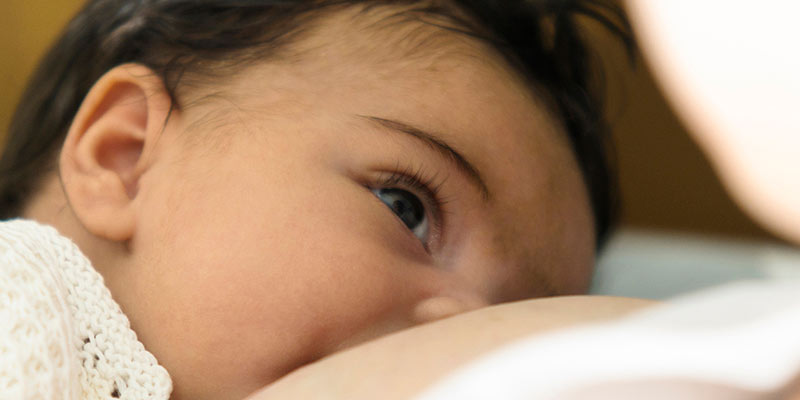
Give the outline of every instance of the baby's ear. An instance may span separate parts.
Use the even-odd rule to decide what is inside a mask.
[[[112,69],[97,81],[85,98],[70,127],[59,160],[59,172],[69,204],[84,227],[94,235],[114,241],[124,241],[131,238],[136,226],[136,202],[140,179],[148,170],[153,148],[166,123],[171,110],[171,100],[160,78],[150,69],[141,65],[127,64]]]

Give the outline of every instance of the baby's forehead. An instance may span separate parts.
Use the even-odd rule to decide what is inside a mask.
[[[355,5],[328,11],[316,19],[289,51],[308,64],[315,64],[324,68],[325,63],[351,61],[375,69],[384,69],[388,74],[399,69],[410,68],[423,71],[471,67],[488,69],[495,73],[516,75],[495,48],[486,41],[478,38],[482,33],[477,25],[470,23],[468,17],[455,7],[445,9],[425,7],[422,1],[420,5]]]
[[[515,101],[537,109],[546,109],[539,100],[539,96],[520,73],[512,68],[489,42],[472,36],[471,26],[460,22],[457,10],[447,13],[406,5],[383,5],[377,6],[352,5],[323,11],[310,18],[298,18],[302,29],[266,59],[253,65],[259,73],[255,75],[244,74],[232,81],[232,85],[214,85],[212,89],[253,99],[273,112],[290,113],[297,105],[304,106],[313,103],[348,100],[380,94],[385,97],[404,98],[431,113],[436,113],[435,108],[425,106],[432,101],[451,102],[453,97],[468,97],[465,101],[480,102],[480,97],[502,97],[501,101]],[[398,105],[379,102],[389,109]]]

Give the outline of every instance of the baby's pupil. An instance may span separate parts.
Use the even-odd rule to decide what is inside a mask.
[[[422,223],[425,215],[424,207],[422,203],[417,197],[405,190],[392,188],[380,189],[378,193],[379,198],[399,217],[408,228],[412,230]]]

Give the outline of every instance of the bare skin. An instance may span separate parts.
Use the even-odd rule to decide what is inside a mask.
[[[299,399],[330,399],[366,400],[379,398],[389,400],[409,399],[448,373],[485,353],[517,339],[580,324],[611,320],[645,308],[657,303],[648,300],[598,296],[568,296],[515,302],[486,308],[410,329],[340,352],[297,370],[248,398],[248,400]]]
[[[54,226],[77,243],[103,277],[143,344],[169,372],[174,384],[173,400],[241,399],[305,365],[345,349],[408,328],[491,305],[537,297],[585,293],[591,277],[595,239],[588,193],[565,131],[529,87],[488,45],[416,20],[380,25],[398,10],[378,7],[364,14],[350,8],[330,16],[292,47],[298,53],[254,64],[222,78],[195,80],[207,83],[178,91],[180,107],[173,107],[161,79],[144,66],[132,64],[115,67],[95,83],[75,116],[61,151],[57,171],[26,210],[26,216]],[[418,200],[420,216],[407,225],[387,203]],[[375,192],[386,189],[395,191],[396,199]]]
[[[641,300],[594,297],[562,297],[513,303],[468,312],[491,304],[544,295],[584,292],[593,264],[593,240],[588,202],[577,166],[560,127],[495,55],[474,43],[455,40],[442,52],[406,60],[396,54],[392,35],[364,36],[353,30],[352,19],[331,19],[319,37],[342,39],[311,41],[308,49],[327,50],[295,65],[260,64],[201,94],[199,106],[172,110],[162,84],[143,66],[121,66],[97,82],[74,120],[59,163],[60,179],[54,174],[27,210],[26,216],[54,225],[78,243],[99,270],[145,344],[169,370],[175,383],[174,399],[239,399],[265,386],[249,399],[398,399],[411,397],[455,368],[513,339],[567,326],[618,317],[650,304]],[[444,243],[433,243],[432,255],[371,194],[379,175],[395,168],[399,159],[414,169],[424,164],[430,175],[447,178],[441,191],[450,199],[450,221]],[[441,134],[477,166],[492,194],[488,207],[463,175],[427,145],[367,123],[363,115],[396,118]],[[233,139],[220,139],[220,129]]]

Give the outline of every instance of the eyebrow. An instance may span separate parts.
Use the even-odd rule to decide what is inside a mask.
[[[484,201],[488,202],[490,198],[490,193],[486,184],[482,178],[477,168],[445,141],[435,135],[413,126],[409,124],[389,119],[372,116],[358,115],[389,130],[406,134],[422,142],[438,152],[453,163],[468,179],[474,186],[481,195]]]

